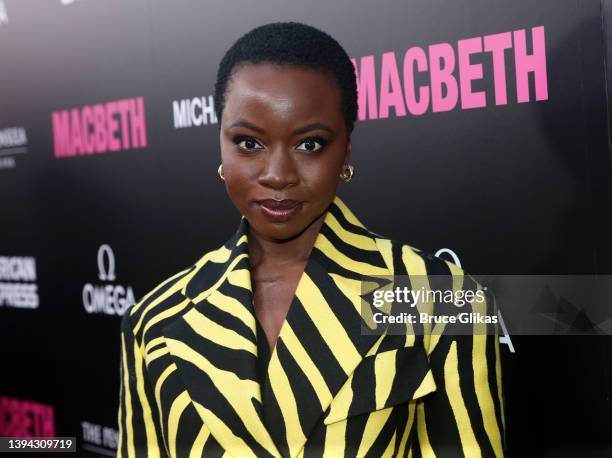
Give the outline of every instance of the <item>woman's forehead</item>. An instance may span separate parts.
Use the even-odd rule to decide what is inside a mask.
[[[227,89],[225,105],[226,114],[233,116],[246,111],[264,111],[286,116],[290,112],[297,115],[308,115],[313,112],[322,115],[336,116],[341,115],[339,90],[332,77],[322,71],[316,69],[293,66],[281,65],[265,64],[251,64],[242,66],[234,72]]]

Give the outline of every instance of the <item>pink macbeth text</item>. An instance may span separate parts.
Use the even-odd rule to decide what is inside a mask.
[[[52,112],[52,121],[55,158],[61,158],[112,152],[137,148],[145,148],[147,144],[146,123],[143,97],[137,97],[92,105]]]
[[[516,90],[511,92],[515,103],[530,102],[529,75],[533,74],[535,101],[548,100],[547,70],[544,26],[532,27],[529,40],[525,29],[458,40],[454,46],[449,43],[437,43],[424,48],[416,46],[406,50],[402,59],[393,51],[383,53],[378,71],[375,56],[371,55],[352,59],[358,81],[359,120],[388,118],[392,108],[395,116],[422,115],[428,112],[440,112],[462,109],[482,108],[492,104],[505,105],[509,103],[507,84],[508,76],[513,76]],[[472,56],[479,62],[489,58],[491,74],[483,74],[483,63],[472,63]],[[474,89],[472,84],[479,81],[482,88],[491,87],[490,93]]]

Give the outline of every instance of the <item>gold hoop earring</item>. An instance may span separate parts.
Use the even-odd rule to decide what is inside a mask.
[[[218,168],[218,173],[219,177],[223,180],[225,180],[223,173],[223,164],[220,164]]]
[[[350,164],[346,164],[343,168],[342,173],[341,171],[340,177],[344,182],[348,182],[353,178],[354,172],[354,167]]]

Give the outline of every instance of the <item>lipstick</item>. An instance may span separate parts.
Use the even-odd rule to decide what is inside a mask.
[[[287,199],[283,200],[266,199],[257,201],[259,205],[263,216],[274,222],[283,222],[287,221],[299,211],[301,207],[301,202],[294,200]]]

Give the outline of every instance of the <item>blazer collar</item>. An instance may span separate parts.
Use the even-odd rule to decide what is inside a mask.
[[[303,447],[310,433],[348,377],[384,334],[384,327],[371,334],[361,332],[364,323],[372,329],[371,313],[375,310],[366,304],[362,310],[361,281],[371,276],[392,274],[374,234],[363,225],[339,197],[335,196],[326,213],[324,221],[297,287],[269,363],[265,386],[260,386],[257,375],[257,359],[256,320],[253,307],[248,246],[248,221],[242,217],[237,231],[222,247],[206,254],[197,263],[181,293],[193,304],[188,311],[163,330],[171,354],[197,411],[217,441],[233,456],[296,456]],[[377,288],[380,279],[372,278]]]

